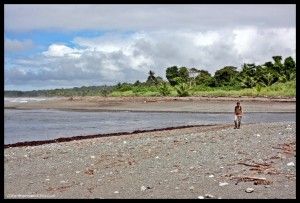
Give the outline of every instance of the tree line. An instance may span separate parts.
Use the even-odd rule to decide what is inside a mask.
[[[201,69],[175,66],[167,67],[165,73],[166,81],[160,76],[155,76],[154,71],[150,70],[147,78],[145,82],[141,82],[138,80],[133,83],[119,83],[113,86],[103,86],[77,87],[66,89],[43,90],[25,91],[5,91],[5,96],[10,97],[33,96],[92,96],[96,95],[107,96],[116,91],[122,92],[129,91],[137,92],[158,91],[163,96],[170,95],[171,89],[175,89],[179,97],[180,96],[189,96],[189,91],[194,88],[199,86],[204,87],[216,88],[221,87],[231,87],[237,89],[251,88],[255,87],[258,91],[263,87],[267,87],[277,83],[283,83],[295,80],[296,78],[296,63],[292,57],[288,57],[283,60],[281,56],[272,56],[273,61],[269,61],[259,65],[252,63],[246,63],[241,66],[240,72],[237,67],[231,66],[226,66],[218,70],[212,76],[207,70]]]

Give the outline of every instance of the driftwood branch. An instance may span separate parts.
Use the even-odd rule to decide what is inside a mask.
[[[251,167],[268,167],[272,164],[264,163],[257,163],[251,164],[240,162],[237,163],[239,164]]]
[[[255,185],[268,185],[272,183],[272,181],[266,180],[266,178],[255,177],[247,176],[241,176],[237,177],[232,177],[232,179],[236,179],[238,181],[235,183],[236,185],[240,182],[249,182],[253,181]]]

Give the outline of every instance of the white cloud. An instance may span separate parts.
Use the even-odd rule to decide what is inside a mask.
[[[248,51],[249,50],[251,50],[253,45],[254,45],[255,41],[258,37],[257,29],[253,27],[252,28],[248,28],[240,29],[233,30],[234,38],[234,47],[237,51],[237,53],[241,55]]]
[[[79,49],[73,49],[67,46],[60,44],[54,44],[50,45],[47,51],[43,52],[44,55],[50,57],[62,57],[67,56],[77,58],[81,56],[81,54],[79,53],[83,52],[78,50]]]
[[[197,35],[193,36],[194,38],[195,44],[199,46],[209,46],[217,42],[220,38],[220,34],[216,32],[209,32],[205,33],[198,33]]]
[[[234,44],[234,48],[236,49],[238,54],[247,61],[251,60],[254,62],[260,62],[264,59],[267,54],[272,55],[282,55],[280,54],[289,55],[295,57],[296,49],[296,32],[295,28],[279,28],[275,29],[273,28],[263,29],[259,29],[252,27],[253,28],[237,29],[233,31],[235,36]]]

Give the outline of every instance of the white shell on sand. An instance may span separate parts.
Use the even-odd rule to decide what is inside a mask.
[[[219,186],[224,186],[229,184],[226,182],[221,182],[220,181]]]

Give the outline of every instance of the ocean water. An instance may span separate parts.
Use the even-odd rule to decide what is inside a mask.
[[[9,103],[21,103],[36,102],[48,100],[54,100],[58,98],[59,97],[5,97],[4,100],[5,104],[6,102]]]
[[[23,141],[47,140],[62,137],[69,137],[83,135],[110,133],[119,132],[131,132],[137,130],[146,130],[153,129],[186,125],[228,124],[233,124],[233,113],[181,113],[177,112],[167,113],[163,112],[159,113],[155,112],[128,112],[124,111],[116,112],[97,112],[46,110],[24,110],[4,109],[4,144],[10,144]],[[243,118],[242,123],[253,123],[268,122],[295,121],[295,113],[247,113]]]

